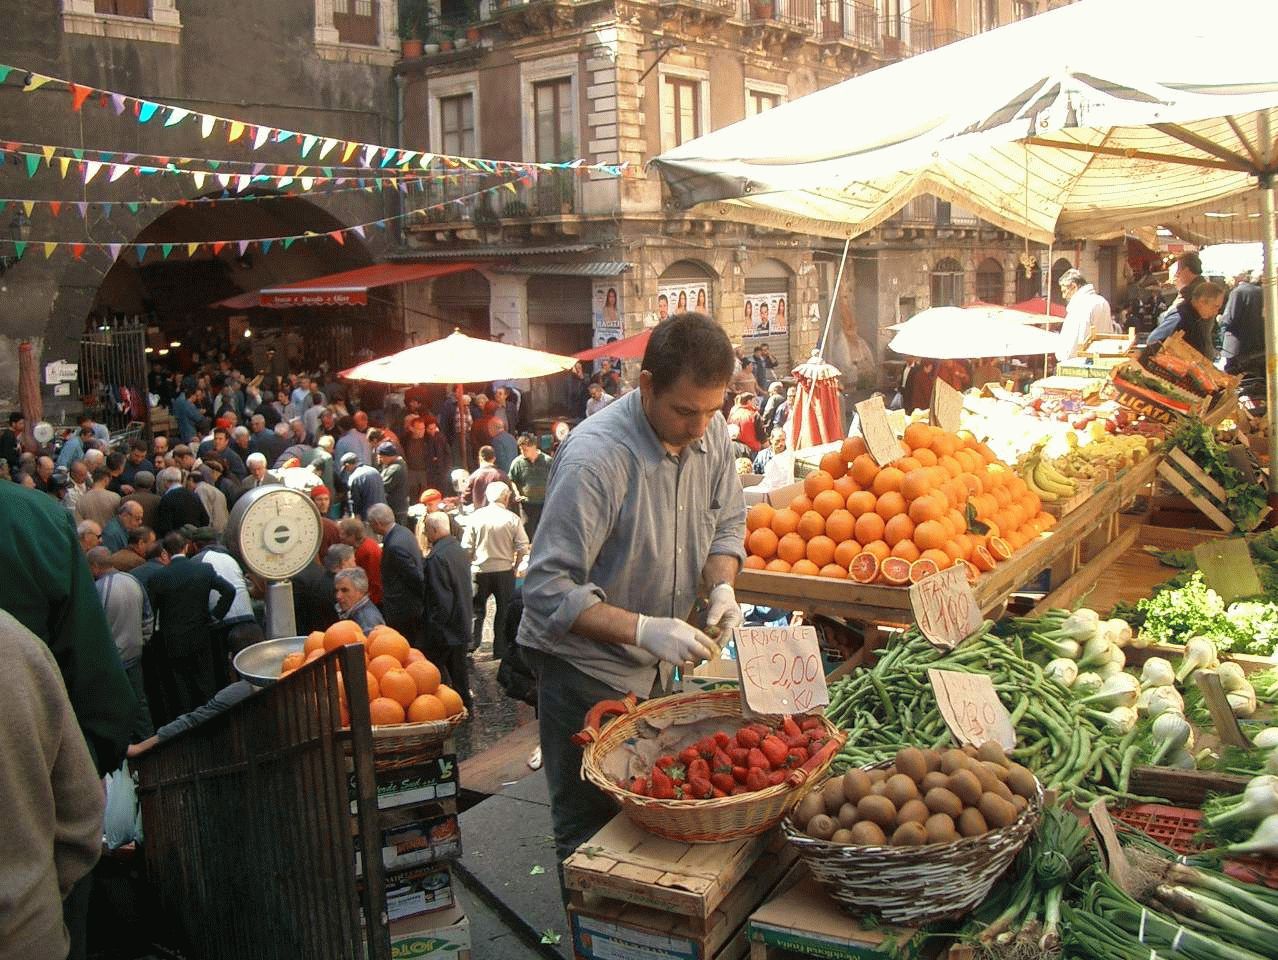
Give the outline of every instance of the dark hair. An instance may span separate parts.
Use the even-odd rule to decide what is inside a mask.
[[[158,560],[167,549],[164,541],[158,540],[148,549],[145,559],[149,561]]]
[[[79,433],[79,437],[92,437],[95,435],[92,427],[87,425],[80,428]]]
[[[92,482],[96,484],[102,480],[110,478],[110,473],[108,469],[104,467],[98,467],[93,470],[91,476]]]
[[[724,330],[707,315],[691,312],[674,315],[653,328],[640,368],[651,373],[653,390],[659,393],[670,387],[682,376],[686,376],[700,387],[726,385],[731,379],[735,366],[735,355],[730,341]]]
[[[343,432],[346,432],[354,428],[354,418],[350,415],[344,415],[336,422],[336,427]]]
[[[532,434],[524,432],[526,433],[521,433],[517,439],[517,444],[520,446],[537,446],[538,444],[536,439]]]
[[[140,451],[144,453],[148,450],[147,445],[143,440],[135,438],[129,444],[129,451]]]
[[[1176,258],[1175,263],[1180,267],[1188,269],[1196,275],[1202,275],[1203,269],[1201,259],[1198,253],[1190,251],[1181,254]]]
[[[80,414],[77,418],[77,423],[81,425],[87,424],[92,425],[93,421],[92,417],[86,412]]]
[[[128,544],[133,545],[145,541],[153,532],[151,528],[145,525],[141,525],[132,530],[128,531],[126,535]]]
[[[171,531],[164,536],[162,542],[163,548],[171,557],[181,554],[184,550],[187,544],[187,540],[182,534],[177,531]]]
[[[1223,298],[1226,292],[1224,287],[1214,281],[1209,280],[1205,280],[1194,288],[1191,296],[1191,300]]]
[[[12,424],[16,423],[25,419],[24,415],[20,412],[14,411],[9,414],[9,423]]]
[[[124,454],[117,452],[112,452],[106,459],[106,466],[109,471],[121,470],[124,466],[127,458]]]
[[[478,457],[486,462],[495,462],[495,452],[493,447],[489,445],[484,445],[478,448]]]

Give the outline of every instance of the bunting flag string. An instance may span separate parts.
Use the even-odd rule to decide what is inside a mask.
[[[345,143],[342,163],[357,150],[363,150],[363,167],[371,169],[374,158],[380,153],[382,157],[381,167],[389,166],[392,156],[397,156],[396,164],[406,165],[417,152],[400,147],[329,138],[322,134],[286,130],[238,118],[229,118],[81,84],[29,70],[19,66],[0,64],[0,83],[7,83],[11,74],[16,75],[25,94],[53,85],[70,94],[69,105],[73,111],[81,111],[86,102],[95,102],[104,108],[110,105],[118,116],[128,110],[139,123],[145,124],[158,114],[165,116],[161,129],[177,127],[189,119],[198,121],[201,138],[207,140],[217,130],[223,131],[228,144],[240,140],[247,131],[252,133],[252,149],[257,150],[273,139],[277,144],[295,140],[301,159],[306,159],[318,142]],[[559,162],[528,162],[520,165],[537,170],[579,170],[619,177],[637,174],[628,164],[592,163],[583,158]],[[436,161],[446,166],[464,165],[473,168],[480,161],[475,158],[422,153],[420,164],[423,170]]]

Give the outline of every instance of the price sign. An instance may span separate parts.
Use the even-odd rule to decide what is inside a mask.
[[[75,381],[78,377],[78,363],[72,363],[62,360],[50,362],[45,365],[45,385],[52,385],[62,382]]]
[[[988,675],[929,669],[928,674],[943,719],[951,732],[961,745],[979,746],[990,741],[998,742],[1006,751],[1016,746],[1016,735],[1008,713],[996,694],[991,680]]]
[[[881,396],[875,395],[854,405],[859,421],[861,433],[866,443],[868,451],[877,464],[884,465],[905,456],[907,451],[894,433],[887,418],[887,413]]]
[[[944,380],[937,378],[934,383],[930,415],[931,423],[948,432],[956,432],[960,429],[963,395]]]
[[[828,693],[815,627],[801,625],[784,627],[746,627],[734,629],[743,697],[747,708],[753,713],[770,715],[804,713],[828,704]]]
[[[1207,671],[1195,671],[1194,679],[1202,694],[1213,720],[1218,737],[1224,744],[1250,750],[1254,745],[1242,730],[1234,713],[1218,675]]]
[[[1260,582],[1246,542],[1241,537],[1204,542],[1193,548],[1194,557],[1208,587],[1218,593],[1226,604],[1239,597],[1254,596],[1264,592]]]
[[[976,630],[982,621],[982,615],[963,567],[956,565],[927,577],[910,587],[910,599],[917,625],[930,642],[951,650]]]

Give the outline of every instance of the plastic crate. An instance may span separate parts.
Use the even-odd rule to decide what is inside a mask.
[[[1196,837],[1201,827],[1202,813],[1197,810],[1157,804],[1138,804],[1113,811],[1113,815],[1124,824],[1147,835],[1183,855],[1204,849],[1211,845]],[[1264,858],[1227,859],[1223,865],[1223,872],[1241,882],[1260,884],[1278,889],[1278,861]]]

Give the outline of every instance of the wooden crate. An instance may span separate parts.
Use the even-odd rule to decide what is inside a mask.
[[[1053,501],[1042,501],[1042,510],[1060,519],[1082,506],[1091,495],[1094,487],[1099,485],[1088,481],[1080,481],[1077,486],[1077,492],[1073,496],[1066,499],[1060,499]]]
[[[1227,492],[1180,449],[1173,448],[1162,463],[1157,466],[1158,475],[1187,499],[1201,512],[1224,532],[1232,532],[1236,527],[1225,511],[1228,498]]]
[[[1140,765],[1132,768],[1129,790],[1132,794],[1162,797],[1178,805],[1197,808],[1212,794],[1234,794],[1242,792],[1251,778],[1212,771],[1185,770]]]

